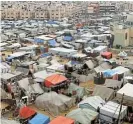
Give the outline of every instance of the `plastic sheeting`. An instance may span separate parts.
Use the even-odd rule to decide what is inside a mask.
[[[95,96],[100,96],[104,101],[105,99],[108,100],[114,97],[114,90],[103,86],[97,85],[96,87],[95,85],[94,91],[92,95]]]
[[[97,111],[98,107],[101,108],[103,104],[104,106],[105,102],[100,96],[92,96],[90,97],[89,97],[85,99],[78,104],[79,108],[85,108],[90,109],[94,111]]]
[[[29,120],[28,124],[49,124],[50,120],[51,119],[47,116],[42,114],[37,114],[35,117],[30,120]]]
[[[82,124],[91,124],[92,121],[95,120],[98,115],[98,113],[89,109],[83,109],[80,108],[76,109],[67,114],[66,118],[67,117],[74,119],[77,124],[78,122]]]
[[[56,46],[56,42],[55,39],[51,39],[53,40],[49,40],[48,42],[50,46]]]
[[[75,104],[75,100],[71,98],[61,94],[57,94],[56,92],[51,92],[49,93],[44,93],[44,94],[37,97],[35,103],[36,106],[41,109],[48,111],[53,114],[55,115],[59,115],[61,113],[59,112],[64,112],[64,111],[69,109],[70,108]]]
[[[14,120],[1,119],[1,124],[20,124],[20,123]]]
[[[64,39],[62,40],[67,41],[71,41],[73,39],[72,36],[64,36]]]

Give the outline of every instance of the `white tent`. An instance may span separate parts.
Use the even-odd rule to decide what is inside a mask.
[[[121,89],[117,91],[116,99],[120,101],[121,101],[123,95],[124,93],[123,102],[124,104],[129,105],[133,105],[133,84],[130,84],[128,83],[124,85]]]
[[[52,114],[57,115],[61,114],[59,113],[61,112],[65,112],[63,111],[67,110],[73,106],[75,102],[75,100],[71,98],[61,94],[57,94],[56,92],[50,92],[48,93],[44,93],[44,94],[37,97],[35,103],[36,106],[40,109],[48,111]]]
[[[1,119],[1,124],[21,124],[17,121],[13,120]]]
[[[1,73],[7,73],[11,71],[11,67],[6,63],[0,63],[0,69]]]
[[[21,47],[21,44],[17,43],[15,43],[9,46],[6,47],[10,48],[16,48]]]
[[[105,101],[99,96],[92,96],[88,97],[79,103],[78,106],[80,108],[85,108],[90,109],[94,111],[97,111],[98,107],[101,108],[105,103]]]
[[[120,109],[120,104],[115,103],[115,102],[110,101],[108,102],[104,105],[104,106],[100,108],[100,111],[99,118],[109,123],[113,123],[113,119],[118,119]],[[119,119],[123,119],[127,114],[127,107],[126,106],[122,106],[122,108],[120,114],[120,118]]]
[[[117,55],[121,57],[126,57],[127,55],[128,54],[124,51],[121,52]]]
[[[46,67],[46,70],[49,72],[64,72],[65,70],[64,69],[64,65],[63,65],[56,63],[50,66]]]
[[[99,53],[107,51],[107,46],[99,46],[93,49],[94,52],[99,52]]]

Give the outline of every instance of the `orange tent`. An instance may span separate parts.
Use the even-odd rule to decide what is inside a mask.
[[[36,114],[36,110],[35,112],[34,110],[30,108],[25,106],[26,107],[22,107],[19,111],[19,114],[20,118],[25,119],[27,119]]]
[[[58,116],[58,117],[51,121],[49,124],[74,124],[74,120],[72,120],[72,119],[61,116]]]
[[[110,52],[104,52],[100,55],[103,57],[107,59],[108,59],[112,58],[112,53]]]
[[[45,83],[44,81],[46,87],[49,87],[53,85],[56,85],[63,82],[64,81],[68,80],[67,79],[65,76],[58,74],[54,74],[50,76],[45,79]]]

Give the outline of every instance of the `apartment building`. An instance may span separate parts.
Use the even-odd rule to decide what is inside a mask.
[[[126,2],[128,3],[124,3],[124,5],[123,5],[125,10],[133,11],[133,2]]]
[[[48,19],[48,13],[47,9],[36,9],[34,13],[34,19],[40,19],[38,20],[44,19]]]
[[[88,6],[88,11],[86,11],[90,14],[97,14],[99,11],[99,4],[97,3],[90,3]]]

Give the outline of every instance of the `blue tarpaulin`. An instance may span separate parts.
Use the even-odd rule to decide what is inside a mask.
[[[35,37],[34,42],[39,43],[44,43],[44,40],[37,38],[36,39]]]
[[[46,23],[51,24],[57,24],[57,23],[53,21],[49,21]]]
[[[50,56],[49,53],[45,53],[41,55],[42,59],[44,57]]]
[[[49,40],[48,42],[50,46],[55,46],[56,44],[56,43],[55,39],[51,39],[53,40]]]
[[[71,64],[74,65],[78,64],[78,62],[76,61],[71,61]]]
[[[50,120],[50,118],[49,117],[39,113],[40,114],[38,114],[33,118],[29,121],[29,124],[49,124]]]
[[[14,58],[16,57],[9,56],[11,57],[7,57],[6,60],[9,61],[13,59]]]
[[[71,41],[72,40],[72,36],[64,36],[64,39],[62,40],[67,41]]]
[[[117,73],[117,71],[115,70],[107,69],[109,70],[105,70],[103,73],[104,77],[111,77]]]

